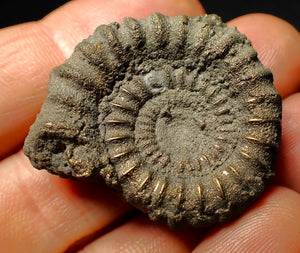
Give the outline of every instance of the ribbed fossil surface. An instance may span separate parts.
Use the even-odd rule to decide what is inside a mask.
[[[280,140],[281,98],[273,86],[271,71],[261,64],[249,40],[234,27],[227,27],[217,15],[206,15],[189,18],[184,15],[169,17],[156,13],[143,19],[124,18],[121,24],[115,23],[99,26],[91,36],[77,45],[71,57],[52,71],[48,88],[49,94],[25,142],[24,150],[34,167],[72,179],[90,179],[103,180],[121,194],[125,200],[149,215],[151,219],[165,223],[172,227],[181,226],[207,226],[233,219],[239,215],[261,195],[274,175],[272,167]]]

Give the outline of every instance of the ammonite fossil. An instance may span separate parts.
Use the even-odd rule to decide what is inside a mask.
[[[172,227],[181,226],[206,226],[230,220],[238,216],[262,194],[274,174],[271,168],[280,142],[281,99],[273,85],[271,72],[259,61],[250,41],[234,27],[227,27],[217,15],[206,15],[189,18],[184,15],[169,17],[156,13],[142,19],[124,18],[121,24],[115,23],[99,26],[91,36],[77,45],[71,57],[52,71],[48,88],[49,94],[25,142],[24,151],[36,169],[45,169],[60,176],[75,179],[104,179],[106,183],[120,193],[125,200],[149,215],[151,219],[165,223]]]

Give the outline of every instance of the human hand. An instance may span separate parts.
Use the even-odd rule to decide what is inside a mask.
[[[129,0],[125,1],[117,0],[76,0],[63,6],[40,21],[22,24],[0,30],[0,83],[1,87],[0,104],[0,155],[3,159],[0,163],[0,246],[1,252],[72,252],[80,248],[85,252],[191,252],[276,252],[300,252],[300,188],[299,184],[300,176],[300,94],[296,93],[300,87],[300,35],[295,29],[282,20],[268,15],[254,14],[240,17],[228,23],[234,25],[251,40],[262,62],[271,69],[274,75],[274,82],[283,99],[282,141],[276,169],[276,179],[273,185],[260,200],[238,219],[227,224],[210,229],[195,229],[175,232],[162,225],[155,224],[126,204],[102,183],[90,184],[62,179],[46,172],[35,170],[21,151],[15,154],[11,154],[22,146],[23,141],[47,93],[46,89],[49,73],[54,66],[61,64],[71,53],[75,45],[90,34],[99,25],[121,20],[125,15],[137,18],[145,17],[156,11],[171,16],[184,13],[192,17],[205,12],[197,0],[171,0],[147,0],[141,1]]]

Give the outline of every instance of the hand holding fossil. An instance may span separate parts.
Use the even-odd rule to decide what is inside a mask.
[[[297,152],[299,124],[299,95],[293,93],[299,89],[299,78],[296,74],[300,69],[299,54],[299,34],[288,24],[276,18],[263,15],[252,15],[239,18],[230,23],[235,25],[252,40],[259,57],[273,72],[275,85],[283,98],[283,126],[282,145],[278,161],[278,169],[276,185],[252,208],[235,222],[224,227],[217,228],[214,236],[204,237],[202,232],[171,232],[165,227],[149,223],[142,217],[127,217],[132,209],[121,201],[102,185],[87,186],[83,183],[74,183],[34,170],[21,152],[9,157],[9,153],[20,145],[46,94],[45,90],[48,72],[55,66],[62,63],[72,50],[73,46],[92,32],[99,23],[106,23],[139,13],[136,18],[144,17],[156,11],[171,15],[183,13],[190,15],[199,15],[203,9],[195,2],[184,3],[179,10],[169,7],[159,7],[152,2],[152,9],[144,9],[146,4],[133,6],[125,13],[105,19],[98,16],[108,15],[111,6],[101,3],[77,1],[64,6],[37,24],[25,24],[2,30],[3,44],[7,45],[0,62],[12,62],[4,65],[2,77],[7,85],[0,86],[6,96],[1,102],[1,155],[8,158],[1,162],[0,178],[3,189],[1,193],[1,221],[7,233],[0,235],[1,246],[8,252],[19,251],[21,246],[31,252],[37,252],[44,248],[51,252],[63,251],[79,240],[98,231],[92,238],[93,242],[86,247],[87,252],[98,247],[110,251],[126,247],[129,251],[136,247],[142,247],[147,250],[155,242],[160,249],[165,248],[184,252],[196,247],[195,251],[216,250],[221,245],[238,245],[237,247],[250,248],[264,244],[269,238],[280,237],[280,244],[270,244],[270,250],[281,251],[287,246],[297,242],[299,203],[299,187],[296,183],[299,179],[299,156]],[[73,26],[72,18],[64,13],[73,13],[74,20],[82,17],[80,23],[87,25],[88,29],[78,28],[74,29],[58,26],[58,21]],[[114,229],[97,240],[104,228],[111,224],[116,224]],[[92,7],[94,15],[86,15],[86,10]],[[293,236],[285,237],[285,231],[289,231]],[[120,246],[113,243],[121,237]],[[245,228],[249,229],[247,236],[242,233]],[[12,51],[17,46],[25,50]],[[135,243],[143,238],[142,246]],[[72,36],[65,35],[65,31],[71,32]],[[248,239],[250,235],[252,240],[243,240],[244,235]],[[15,42],[11,44],[6,44],[9,39]]]
[[[70,58],[51,72],[48,87],[49,93],[25,141],[24,152],[29,158],[33,166],[70,179],[102,181],[120,193],[126,201],[145,213],[154,221],[164,223],[173,228],[212,226],[235,219],[263,194],[274,175],[273,167],[281,137],[281,98],[274,86],[272,72],[260,62],[249,40],[234,27],[225,25],[217,15],[202,15],[189,18],[185,15],[169,17],[156,12],[143,19],[125,18],[119,23],[98,26],[93,34],[77,45]]]

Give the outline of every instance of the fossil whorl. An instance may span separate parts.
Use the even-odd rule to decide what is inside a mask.
[[[120,192],[127,201],[148,214],[152,219],[166,223],[171,226],[184,225],[205,226],[235,218],[262,194],[273,175],[272,167],[280,140],[281,99],[273,85],[271,72],[261,64],[249,40],[234,27],[227,27],[217,15],[206,15],[189,18],[184,15],[169,17],[156,13],[145,19],[125,18],[121,24],[100,25],[90,37],[77,45],[71,57],[52,71],[48,88],[49,94],[26,140],[24,151],[35,167],[67,178],[103,178],[108,185]]]

